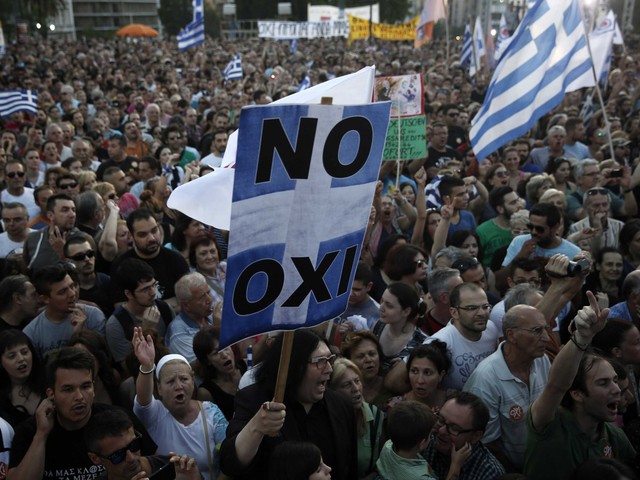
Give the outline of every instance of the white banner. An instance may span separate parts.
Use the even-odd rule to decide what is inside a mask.
[[[337,20],[341,19],[339,8],[331,5],[308,5],[308,13],[307,18],[309,22],[322,21]],[[348,15],[369,20],[371,15],[373,23],[379,23],[379,4],[377,3],[370,7],[369,5],[349,8],[345,8],[342,19],[345,19]]]
[[[308,22],[265,21],[258,21],[259,38],[288,39],[307,38],[310,39],[321,38],[342,37],[347,38],[349,35],[349,24],[347,20]]]

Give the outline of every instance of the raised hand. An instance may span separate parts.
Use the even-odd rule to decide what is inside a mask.
[[[606,323],[609,312],[608,308],[601,309],[596,297],[591,291],[587,291],[586,294],[589,301],[589,305],[582,308],[577,314],[572,323],[575,328],[575,332],[576,340],[582,344],[589,344],[594,336],[603,329]]]
[[[144,370],[148,371],[153,367],[155,359],[155,348],[151,336],[149,335],[145,338],[142,332],[142,327],[134,327],[132,342],[133,350],[136,357]]]

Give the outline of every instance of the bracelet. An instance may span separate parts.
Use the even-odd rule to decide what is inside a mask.
[[[578,349],[584,352],[589,346],[589,344],[579,344],[575,338],[575,334],[573,335],[571,335],[570,340],[575,344]]]
[[[140,374],[144,375],[148,375],[153,373],[154,372],[156,368],[156,364],[154,363],[150,370],[146,371],[145,372],[142,368],[142,365],[140,365],[139,370]]]

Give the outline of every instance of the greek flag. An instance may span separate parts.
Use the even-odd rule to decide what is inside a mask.
[[[289,330],[316,325],[340,315],[346,308],[376,185],[389,121],[390,102],[355,106],[333,105],[273,105],[244,108],[241,115],[233,192],[231,226],[233,233],[229,245],[224,304],[219,344],[225,347],[247,337],[275,330]]]
[[[298,39],[296,38],[295,38],[291,40],[290,45],[290,53],[295,53],[297,50],[297,43]]]
[[[203,6],[203,0],[193,0],[192,4],[193,8],[193,20],[185,28],[181,30],[177,37],[179,50],[182,51],[195,46],[203,44],[205,39],[204,15]]]
[[[495,60],[499,61],[502,55],[511,41],[511,37],[510,37],[504,14],[501,15],[496,44],[495,55]]]
[[[463,44],[460,62],[462,68],[467,68],[471,61],[473,50],[471,36],[471,31],[469,23],[466,23],[463,39]]]
[[[232,59],[227,65],[223,72],[224,82],[233,80],[242,79],[243,75],[241,59],[240,54],[236,54]]]
[[[581,109],[579,116],[583,121],[586,130],[589,128],[594,113],[594,109],[593,98],[594,90],[592,89],[590,93],[586,97]]]
[[[575,90],[572,83],[584,73],[592,68],[579,6],[576,0],[538,0],[526,14],[496,69],[488,89],[485,101],[472,123],[470,138],[477,158],[481,160],[507,143],[528,131],[537,120],[560,103],[565,93]]]
[[[307,74],[299,85],[297,92],[299,92],[308,88],[311,86],[311,81],[309,75]]]
[[[37,95],[31,90],[10,90],[6,91],[0,91],[0,117],[7,117],[19,111],[27,111],[35,114],[37,110]]]
[[[475,76],[476,71],[482,69],[482,63],[481,59],[486,56],[486,50],[481,22],[480,17],[476,17],[475,27],[472,34],[473,40],[475,44],[475,52],[472,50],[471,62],[469,68],[469,73],[470,77]]]

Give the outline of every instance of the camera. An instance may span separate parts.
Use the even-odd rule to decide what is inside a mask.
[[[571,277],[575,277],[579,275],[584,271],[590,270],[590,262],[586,259],[581,259],[576,262],[570,260],[567,270],[567,276]]]

